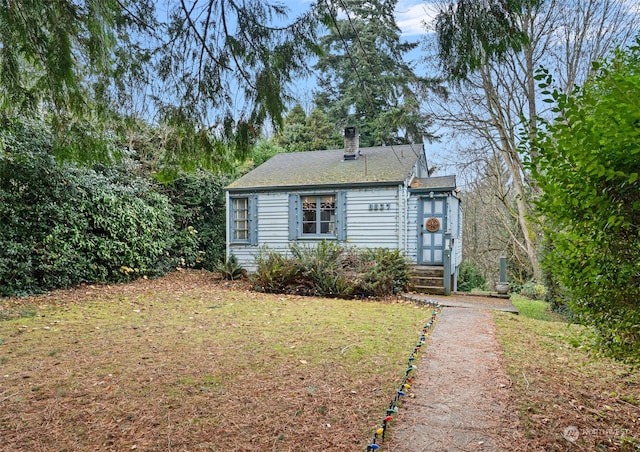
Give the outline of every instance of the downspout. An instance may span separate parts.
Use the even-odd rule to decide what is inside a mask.
[[[452,266],[452,242],[453,244],[451,229],[451,204],[448,194],[445,203],[445,208],[444,210],[445,214],[446,228],[444,234],[444,245],[443,265],[444,291],[446,296],[450,296],[452,288],[451,286],[452,274],[451,270]]]
[[[398,220],[398,249],[403,251],[404,254],[406,254],[406,221],[406,204],[404,194],[404,186],[399,184],[398,189],[398,207],[399,211],[397,216]]]

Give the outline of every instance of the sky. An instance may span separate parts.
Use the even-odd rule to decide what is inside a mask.
[[[435,16],[435,9],[432,3],[422,0],[399,0],[396,9],[396,21],[401,30],[404,37],[409,38],[416,37],[425,33],[422,23],[425,21],[431,21]],[[312,2],[311,0],[296,1],[288,0],[284,0],[280,2],[289,7],[293,16],[303,11],[307,10]]]
[[[396,10],[396,21],[399,27],[402,31],[404,37],[409,38],[416,37],[425,34],[425,29],[423,24],[432,22],[435,18],[437,11],[433,3],[423,1],[409,0],[402,0],[398,2]]]

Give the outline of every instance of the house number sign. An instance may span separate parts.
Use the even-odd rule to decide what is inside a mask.
[[[373,211],[384,210],[389,210],[391,209],[391,205],[388,203],[372,203],[374,204],[369,204],[369,210],[375,210]]]
[[[437,218],[433,218],[433,217],[426,220],[425,225],[427,231],[432,232],[432,233],[438,231],[440,228],[440,222]]]

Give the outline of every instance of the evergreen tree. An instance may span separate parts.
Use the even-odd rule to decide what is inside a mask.
[[[300,104],[296,104],[285,119],[285,122],[282,134],[278,136],[276,140],[279,146],[283,147],[288,152],[294,152],[333,149],[338,148],[342,146],[342,139],[341,135],[337,133],[335,128],[321,109],[315,108],[307,117]]]
[[[417,43],[402,42],[399,29],[395,21],[394,12],[397,0],[376,0],[370,1],[344,0],[339,2],[341,10],[329,0],[318,5],[324,14],[323,20],[329,31],[320,41],[323,51],[315,68],[320,71],[318,84],[320,89],[315,93],[315,103],[339,129],[351,124],[359,128],[361,145],[366,146],[415,142],[422,142],[425,136],[431,136],[428,130],[432,120],[419,109],[428,90],[436,85],[434,80],[418,77],[411,66],[403,60],[408,52],[416,48]]]
[[[336,132],[334,123],[330,122],[326,114],[320,108],[314,108],[306,119],[305,123],[305,127],[307,131],[306,135],[308,142],[307,150],[318,150],[342,148],[343,144],[343,138],[341,133]]]
[[[61,0],[53,2],[13,0],[0,4],[0,114],[10,118],[27,110],[28,115],[45,113],[55,126],[53,147],[60,155],[81,160],[108,159],[111,150],[102,144],[105,136],[113,136],[141,118],[151,123],[164,124],[171,138],[164,141],[163,159],[169,164],[218,168],[220,164],[244,157],[266,121],[278,130],[281,126],[288,86],[296,75],[307,70],[306,57],[316,50],[313,12],[289,21],[286,7],[268,0],[241,2],[230,0],[195,0],[189,4],[183,1],[160,6],[148,0]],[[126,115],[131,121],[125,124],[119,115]]]
[[[509,50],[520,51],[529,38],[518,22],[518,16],[524,8],[540,6],[541,0],[492,0],[479,2],[459,0],[451,3],[441,10],[436,19],[436,30],[438,41],[439,61],[447,77],[453,80],[464,80],[473,72],[477,70],[487,61],[500,60]]]

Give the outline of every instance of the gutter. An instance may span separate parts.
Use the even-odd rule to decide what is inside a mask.
[[[224,190],[230,193],[262,192],[275,191],[317,190],[353,188],[376,188],[382,186],[392,186],[403,185],[405,181],[399,180],[397,181],[375,181],[348,183],[313,184],[297,185],[286,185],[258,186],[254,187],[250,186],[240,187],[225,187]]]

